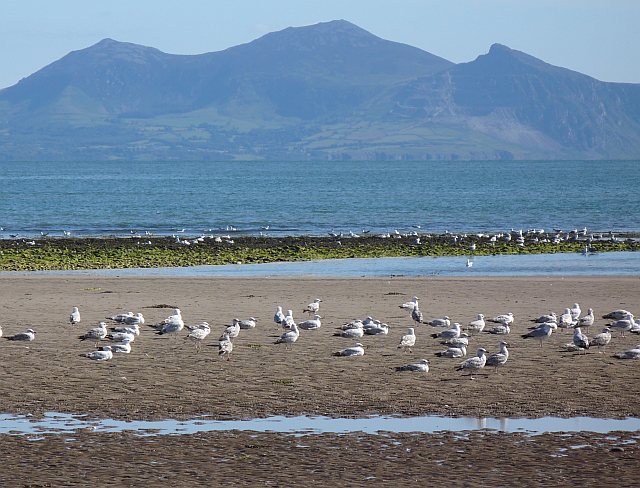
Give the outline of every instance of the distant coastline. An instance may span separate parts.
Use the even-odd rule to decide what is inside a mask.
[[[407,235],[335,236],[295,236],[281,237],[239,236],[157,237],[153,236],[119,237],[74,237],[31,239],[0,239],[0,271],[74,270],[93,269],[181,267],[189,266],[289,262],[329,259],[419,256],[482,256],[504,254],[525,254],[630,251],[640,251],[640,233],[623,233],[612,236],[601,234],[594,238],[569,234],[561,240],[545,234],[503,234],[498,238],[489,235],[441,234],[416,234]]]

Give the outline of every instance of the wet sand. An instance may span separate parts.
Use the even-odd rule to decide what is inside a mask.
[[[617,307],[639,312],[640,277],[557,278],[283,279],[131,278],[0,276],[4,336],[32,327],[38,332],[35,342],[27,344],[1,340],[0,412],[40,414],[48,410],[124,419],[192,418],[200,414],[222,419],[286,415],[363,416],[368,414],[486,416],[553,416],[640,417],[638,361],[618,361],[611,354],[640,343],[638,335],[616,333],[605,354],[590,349],[587,354],[560,352],[561,345],[571,341],[571,333],[556,332],[543,346],[522,337],[533,317],[579,302],[583,310],[593,307],[597,317]],[[322,484],[374,484],[393,479],[403,486],[427,476],[451,482],[451,469],[457,485],[466,485],[478,462],[486,469],[481,479],[500,483],[501,476],[532,476],[516,484],[557,484],[557,480],[624,480],[626,475],[640,470],[626,458],[637,451],[634,444],[617,451],[604,435],[577,434],[566,438],[555,435],[522,438],[520,434],[492,434],[478,440],[481,451],[471,450],[468,441],[454,441],[453,434],[429,435],[392,434],[388,437],[350,434],[297,437],[273,434],[219,433],[141,438],[128,434],[81,433],[69,442],[56,435],[32,442],[25,436],[0,436],[4,453],[12,452],[5,463],[7,480],[46,485],[47,472],[56,467],[50,486],[81,485],[93,480],[127,486],[145,478],[159,487],[172,481],[205,486],[208,482],[249,485],[271,479],[275,486]],[[447,315],[464,325],[481,312],[488,317],[511,311],[517,319],[509,337],[511,359],[498,373],[487,369],[473,379],[453,369],[459,360],[434,357],[434,352],[445,348],[428,334],[438,331],[424,324],[416,328],[417,342],[412,353],[404,353],[395,347],[411,322],[408,312],[397,307],[414,295],[420,297],[425,320]],[[76,338],[108,315],[123,311],[142,312],[148,323],[160,322],[171,310],[158,306],[179,306],[188,325],[207,320],[213,329],[199,352],[182,337],[162,337],[144,325],[130,355],[118,355],[107,363],[94,363],[79,355],[93,349],[93,344]],[[292,309],[299,323],[303,307],[315,297],[321,297],[322,328],[303,332],[291,349],[273,342],[281,332],[271,320],[277,304]],[[340,359],[331,353],[356,342],[333,336],[336,327],[349,320],[370,315],[391,325],[389,336],[364,337],[365,357]],[[232,361],[218,360],[217,339],[224,325],[251,316],[259,318],[257,329],[243,331],[235,341]],[[432,361],[429,374],[396,373],[394,367],[424,357]],[[484,333],[471,338],[470,354],[479,346],[497,352],[500,337]],[[83,322],[73,327],[67,324],[72,305],[80,307]],[[121,459],[134,472],[128,477],[107,462]],[[22,466],[39,460],[46,463],[24,475]],[[568,449],[583,437],[596,447]],[[588,335],[597,333],[608,321],[598,318]],[[552,457],[554,450],[567,447],[568,457]],[[521,467],[526,452],[534,463]],[[300,460],[287,471],[288,457]],[[75,456],[58,456],[65,448]],[[584,464],[580,471],[571,461]]]

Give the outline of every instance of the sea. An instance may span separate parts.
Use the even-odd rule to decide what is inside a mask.
[[[473,233],[507,231],[511,229],[587,229],[597,232],[640,232],[640,161],[323,161],[307,162],[285,161],[192,162],[88,161],[84,162],[0,162],[0,238],[52,236],[123,236],[135,234],[172,235],[237,234],[281,236],[395,232],[442,233],[447,231]]]

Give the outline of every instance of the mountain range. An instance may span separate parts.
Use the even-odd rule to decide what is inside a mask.
[[[414,47],[380,38],[342,19],[303,27],[288,28],[222,51],[195,55],[176,55],[134,44],[105,39],[88,48],[72,52],[0,92],[0,160],[185,160],[286,159],[290,160],[367,159],[451,160],[462,159],[631,159],[640,158],[640,84],[602,82],[583,74],[552,65],[497,43],[472,62],[457,64]]]

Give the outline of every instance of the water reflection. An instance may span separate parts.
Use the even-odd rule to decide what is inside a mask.
[[[360,432],[374,434],[383,432],[430,433],[452,431],[490,430],[504,432],[525,432],[533,436],[548,432],[572,432],[585,431],[601,433],[616,431],[640,431],[640,418],[610,419],[586,417],[561,418],[557,417],[527,418],[488,418],[462,417],[456,418],[435,416],[405,417],[374,416],[362,418],[340,418],[300,416],[294,417],[278,416],[246,420],[216,420],[205,418],[183,421],[170,419],[155,421],[140,420],[130,421],[111,419],[90,419],[85,416],[54,412],[48,412],[41,418],[0,413],[0,434],[20,435],[31,434],[68,434],[83,430],[95,432],[133,432],[139,435],[179,435],[203,432],[240,430],[244,431],[271,432],[307,435],[326,433],[349,433]]]

